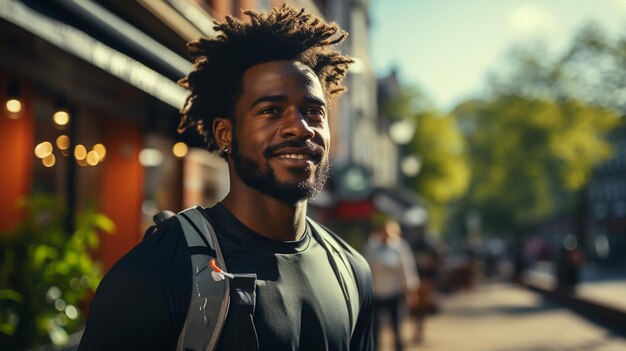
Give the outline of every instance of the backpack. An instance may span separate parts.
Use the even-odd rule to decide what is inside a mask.
[[[215,231],[198,206],[181,211],[176,215],[170,211],[159,212],[153,219],[157,223],[172,216],[178,217],[191,257],[193,279],[192,284],[192,296],[188,313],[177,343],[177,351],[197,350],[213,351],[216,347],[231,303],[231,290],[239,304],[248,306],[253,314],[256,297],[256,273],[232,274],[228,272]],[[354,331],[359,310],[359,295],[353,270],[338,239],[324,227],[307,217],[307,221],[312,229],[312,234],[327,252],[329,261],[342,289],[349,314],[351,331]]]

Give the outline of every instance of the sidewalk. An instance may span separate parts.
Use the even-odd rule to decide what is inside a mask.
[[[499,283],[494,283],[480,286],[471,291],[452,294],[441,298],[441,312],[426,319],[424,342],[420,344],[407,345],[406,351],[557,351],[574,350],[619,351],[626,350],[626,338],[617,335],[589,321],[566,308],[545,299],[540,295],[522,287]],[[381,351],[393,350],[390,330],[386,329],[381,338],[382,344]],[[414,325],[410,322],[406,322],[403,327],[404,336],[407,341],[411,339]]]
[[[572,295],[567,297],[575,302],[579,302],[590,305],[594,305],[623,315],[626,322],[626,273],[625,271],[617,271],[609,272],[601,270],[591,265],[586,265],[582,270],[580,276],[580,281]],[[548,262],[541,262],[534,265],[533,269],[529,270],[525,278],[525,284],[539,292],[550,293],[554,292],[556,285],[556,281],[554,273],[554,265]],[[626,323],[622,325],[626,329]]]
[[[555,267],[551,262],[538,262],[527,273],[524,279],[524,284],[532,290],[541,294],[547,298],[564,306],[613,330],[626,336],[626,271],[622,270],[606,271],[589,264],[584,266],[580,273],[580,280],[573,293],[567,294],[556,290]]]

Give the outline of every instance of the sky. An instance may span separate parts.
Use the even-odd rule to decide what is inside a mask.
[[[516,44],[541,40],[555,55],[565,49],[576,30],[591,20],[598,22],[611,35],[626,34],[626,0],[370,0],[371,34],[370,48],[375,72],[378,77],[386,76],[396,66],[402,84],[419,87],[440,110],[449,110],[464,99],[476,96],[482,92],[489,72],[494,72],[503,65],[508,51]]]

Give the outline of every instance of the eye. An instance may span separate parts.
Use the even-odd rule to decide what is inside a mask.
[[[320,107],[316,107],[312,108],[309,108],[305,110],[305,114],[307,118],[311,118],[315,120],[320,120],[325,117],[326,114],[324,109]]]
[[[266,106],[268,107],[263,107],[258,113],[261,115],[277,115],[281,113],[280,109],[276,106]]]

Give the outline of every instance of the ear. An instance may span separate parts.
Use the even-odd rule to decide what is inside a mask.
[[[212,129],[215,140],[219,148],[222,149],[225,147],[231,148],[232,136],[232,123],[230,119],[220,117],[216,117],[213,121]]]

